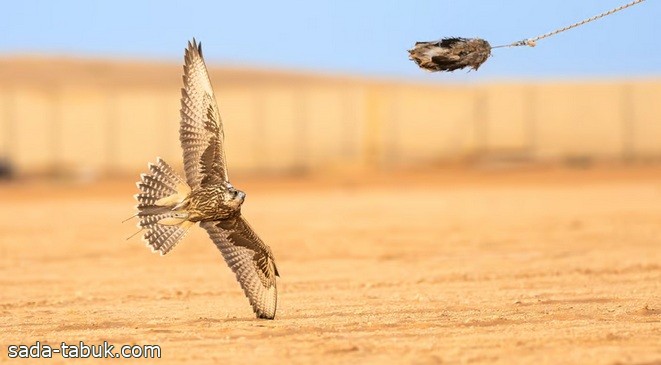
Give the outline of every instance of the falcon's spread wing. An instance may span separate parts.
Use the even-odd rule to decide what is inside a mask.
[[[194,40],[189,42],[185,54],[185,58],[181,104],[180,140],[183,151],[183,156],[186,178],[189,185],[194,189],[208,183],[220,183],[228,180],[223,144],[224,134],[220,115],[202,53],[201,45]]]
[[[277,302],[276,276],[279,276],[271,251],[256,234],[242,216],[223,221],[206,221],[200,223],[201,227],[205,228],[212,240],[220,250],[228,265],[234,273],[250,302],[256,315],[260,318],[273,319],[275,315]]]

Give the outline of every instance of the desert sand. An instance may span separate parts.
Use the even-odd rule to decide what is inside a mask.
[[[135,230],[134,222],[120,223],[133,213],[134,178],[93,184],[20,182],[0,184],[0,363],[36,363],[8,358],[8,345],[70,342],[161,345],[161,359],[149,363],[255,363],[568,364],[661,364],[661,168],[543,169],[506,171],[452,170],[423,173],[380,173],[357,179],[235,177],[232,182],[248,194],[243,213],[273,250],[280,270],[278,315],[274,321],[256,320],[233,275],[202,229],[194,227],[184,241],[165,257],[150,252],[137,236],[126,240]],[[53,363],[73,363],[54,356]]]

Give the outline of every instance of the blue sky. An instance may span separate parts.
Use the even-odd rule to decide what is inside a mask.
[[[421,1],[382,0],[378,1],[325,0],[231,1],[65,1],[13,1],[4,3],[0,32],[0,55],[23,54],[58,54],[98,57],[157,59],[169,62],[180,62],[186,41],[194,36],[203,42],[206,59],[212,64],[226,64],[366,75],[381,77],[435,80],[526,79],[532,78],[657,77],[661,74],[661,37],[658,19],[661,14],[661,2],[650,0],[605,18],[540,42],[536,48],[496,49],[492,58],[477,72],[458,71],[451,75],[423,73],[409,60],[406,50],[419,40],[431,40],[446,36],[482,37],[495,45],[535,36],[621,5],[630,0],[532,1],[528,0],[494,1],[489,0]]]

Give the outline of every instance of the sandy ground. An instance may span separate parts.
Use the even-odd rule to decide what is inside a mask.
[[[419,364],[488,363],[511,364],[661,364],[661,168],[642,169],[550,170],[522,172],[448,171],[429,174],[380,174],[361,181],[290,180],[243,178],[233,182],[249,194],[243,212],[262,237],[273,247],[281,273],[279,310],[275,321],[256,320],[233,275],[203,231],[197,227],[172,253],[164,257],[151,253],[138,238],[124,240],[135,231],[133,223],[119,223],[132,213],[134,182],[126,180],[90,185],[0,184],[0,363],[29,363],[6,357],[9,344],[67,343],[158,344],[163,349],[161,363],[406,363]]]

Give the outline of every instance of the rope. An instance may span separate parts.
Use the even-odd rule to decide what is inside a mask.
[[[532,47],[536,46],[536,42],[545,38],[550,37],[562,32],[575,28],[622,10],[642,2],[646,0],[636,0],[627,4],[584,20],[570,25],[536,37],[528,39],[524,39],[507,45],[503,45],[492,47],[493,48],[528,46]]]

